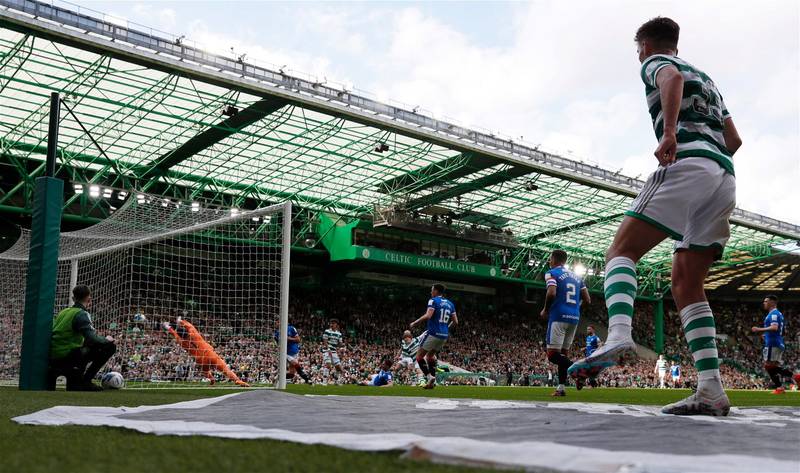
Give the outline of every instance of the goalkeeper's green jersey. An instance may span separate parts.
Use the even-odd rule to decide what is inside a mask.
[[[677,122],[677,146],[676,159],[691,157],[702,157],[711,159],[717,162],[730,174],[734,174],[732,155],[725,146],[723,121],[731,116],[715,84],[707,74],[682,59],[669,55],[659,54],[651,56],[644,61],[641,67],[641,78],[644,83],[648,107],[657,139],[660,140],[663,134],[663,116],[659,91],[656,81],[657,73],[666,66],[675,66],[684,79],[682,100]]]

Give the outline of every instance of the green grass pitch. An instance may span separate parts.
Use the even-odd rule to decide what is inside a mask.
[[[239,390],[221,388],[207,389],[165,389],[108,391],[97,393],[51,392],[21,392],[14,388],[0,388],[0,433],[3,471],[36,472],[127,472],[146,473],[187,471],[194,473],[229,471],[314,471],[374,471],[389,472],[418,471],[420,466],[417,462],[400,459],[396,453],[369,453],[349,451],[323,446],[308,446],[272,440],[235,440],[204,437],[180,437],[145,435],[119,428],[70,426],[62,427],[22,426],[12,422],[10,418],[56,405],[127,406],[165,404],[231,393]],[[601,402],[660,405],[672,402],[688,395],[689,390],[622,389],[568,390],[567,398],[551,398],[551,388],[523,388],[439,387],[432,391],[406,386],[375,388],[352,386],[321,386],[291,385],[288,392],[300,394],[374,395],[409,396],[568,402]],[[800,393],[788,392],[781,397],[765,392],[743,391],[728,391],[732,403],[737,406],[783,405],[800,407]],[[480,471],[469,469],[438,465],[424,465],[425,472]]]

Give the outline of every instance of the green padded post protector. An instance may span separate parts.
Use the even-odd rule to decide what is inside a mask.
[[[662,298],[660,298],[655,302],[654,315],[655,337],[655,351],[661,355],[664,351],[664,302]]]
[[[20,390],[45,390],[47,386],[47,375],[50,341],[55,300],[59,250],[60,228],[63,200],[63,180],[51,177],[38,177],[35,183],[35,195],[32,217],[30,245],[26,291],[19,385]]]

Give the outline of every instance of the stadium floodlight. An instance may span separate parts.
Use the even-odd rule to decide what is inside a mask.
[[[164,200],[161,204],[162,207],[168,207],[170,200],[168,199],[164,199]]]
[[[231,208],[230,211],[231,215],[237,215],[239,213],[239,209],[237,208]]]
[[[585,275],[587,272],[587,268],[581,263],[576,263],[575,267],[574,268],[574,273],[581,277]]]
[[[91,187],[90,185],[89,193],[91,197],[99,197],[100,195],[100,187],[96,185],[92,185]]]
[[[81,184],[76,184],[78,183],[74,184],[74,192],[77,194],[81,194],[84,192],[83,185]]]
[[[118,198],[121,199],[121,200],[126,198],[128,194],[126,191],[119,191],[118,194]]]
[[[256,216],[254,217],[252,217],[252,221],[257,222],[260,220],[260,217]]]
[[[113,189],[109,188],[104,188],[103,191],[103,197],[106,198],[111,198],[113,194]]]
[[[194,212],[198,212],[200,209],[200,203],[198,202],[192,202],[191,205],[191,211]]]
[[[140,204],[145,202],[146,198],[143,194],[137,194],[137,202],[140,203]]]

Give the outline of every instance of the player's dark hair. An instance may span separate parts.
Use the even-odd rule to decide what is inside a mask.
[[[568,255],[567,255],[566,251],[559,249],[557,249],[552,251],[552,256],[555,262],[559,264],[563,264],[567,262]]]
[[[334,323],[338,325],[339,325],[339,323],[338,319],[334,318],[331,318],[329,322],[330,324],[334,324]]]
[[[587,328],[591,328],[593,331],[594,329],[593,325],[588,325]]]
[[[445,291],[445,287],[444,285],[440,283],[437,283],[433,285],[433,288],[441,294],[443,294]]]
[[[768,295],[765,298],[772,301],[776,303],[778,302],[778,298],[776,295],[772,294]]]
[[[665,49],[676,50],[678,44],[680,29],[679,25],[671,19],[666,17],[656,17],[639,26],[634,39],[636,42],[647,41],[656,49]]]
[[[92,293],[87,285],[77,285],[72,289],[73,298],[75,302],[81,302],[85,300]]]

